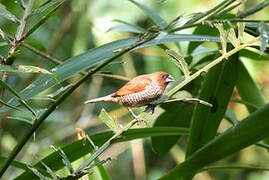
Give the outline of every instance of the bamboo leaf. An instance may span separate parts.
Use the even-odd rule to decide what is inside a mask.
[[[16,23],[19,24],[20,22],[19,18],[18,20],[17,17],[7,10],[2,8],[0,8],[0,17],[2,17],[6,19]]]
[[[260,51],[256,50],[258,49],[251,48],[248,48],[244,49],[239,52],[240,56],[249,58],[251,60],[269,61],[269,55],[265,52],[261,54]]]
[[[28,167],[28,165],[24,163],[17,161],[13,161],[11,164],[12,166],[23,170],[29,170]],[[5,161],[6,161],[7,158],[2,156],[0,156],[0,165]]]
[[[56,7],[57,5],[63,1],[65,0],[54,0],[50,1],[51,2],[44,4],[46,5],[43,5],[40,7],[32,11],[29,16],[32,16],[40,14],[48,10],[49,9],[53,8],[51,7]]]
[[[261,107],[266,104],[257,86],[251,77],[246,68],[241,61],[240,63],[239,61],[238,68],[238,80],[236,86],[236,87],[240,95],[241,99],[252,104],[258,106],[256,107]],[[247,106],[246,107],[250,113],[255,111],[256,109],[255,107]]]
[[[267,8],[265,7],[269,6],[269,4],[268,0],[265,0],[261,3],[257,4],[257,5],[246,10],[241,12],[238,14],[238,18],[243,18],[251,15],[252,14],[256,13],[257,12],[258,12],[264,8]]]
[[[197,171],[203,167],[209,164],[217,161],[226,157],[247,147],[269,136],[269,130],[268,132],[269,125],[268,121],[269,113],[269,103],[253,113],[249,116],[238,123],[237,125],[230,128],[226,131],[209,142],[193,154],[186,160],[175,168],[159,179],[164,180],[171,180],[169,179],[177,180],[181,179],[185,176],[188,176],[193,173]]]
[[[8,107],[15,110],[22,110],[14,106],[10,105],[2,100],[0,98],[0,104]]]
[[[160,106],[166,110],[166,111],[160,115],[154,123],[153,127],[189,127],[192,115],[193,109],[193,105],[189,104],[186,104],[178,102],[172,102],[174,103],[164,104]],[[156,153],[160,155],[164,155],[169,152],[169,151],[177,142],[180,137],[181,136],[159,136],[157,137],[152,137],[151,140],[151,144],[153,149]]]
[[[160,127],[156,128],[148,128],[130,129],[126,132],[124,134],[123,138],[116,141],[113,143],[129,141],[134,139],[150,137],[155,136],[167,136],[184,135],[188,135],[188,128],[168,127]],[[80,140],[73,143],[67,145],[61,148],[64,152],[68,158],[71,163],[89,153],[91,153],[95,150],[91,143],[87,140]],[[64,167],[64,165],[62,162],[62,157],[57,152],[53,152],[42,160],[42,162],[51,168],[51,170],[56,171]],[[113,131],[109,131],[100,133],[90,136],[90,137],[97,146],[101,146],[106,141],[113,136]],[[22,180],[29,179],[33,180],[37,178],[35,176],[30,170],[26,171],[16,178],[16,180]],[[41,172],[40,168],[41,169],[45,170],[44,166],[42,165],[41,161],[36,163],[33,167],[37,169]],[[47,172],[45,175],[50,176]]]
[[[136,33],[140,33],[144,32],[137,29],[132,26],[128,25],[124,24],[126,25],[120,25],[114,26],[110,28],[107,30],[108,32],[111,31],[126,32]]]
[[[193,34],[200,35],[205,34],[209,35],[216,36],[218,35],[218,31],[217,29],[207,25],[200,25],[202,26],[198,26],[194,31]],[[190,54],[200,45],[204,42],[190,42],[188,48],[187,53]]]
[[[179,54],[172,50],[166,50],[166,53],[175,61],[173,61],[179,68],[183,73],[184,77],[187,78],[190,74],[188,65],[184,59],[184,57],[179,55]]]
[[[15,66],[1,65],[0,67],[0,71],[12,72],[25,73],[33,73],[46,74],[53,75],[52,73],[45,69],[35,66],[21,65]]]
[[[74,170],[72,165],[70,161],[65,153],[61,148],[57,148],[52,145],[51,147],[55,152],[59,153],[60,157],[61,155],[62,161],[69,171],[70,174],[73,174]]]
[[[203,84],[199,99],[202,99],[214,105],[210,108],[201,104],[197,104],[194,111],[191,128],[191,133],[188,142],[187,151],[186,156],[188,157],[197,150],[205,144],[210,140],[216,136],[218,127],[224,115],[235,85],[237,78],[237,74],[238,54],[232,56],[229,60],[218,65],[213,68],[207,73],[206,78]]]
[[[119,125],[116,120],[109,115],[106,111],[105,109],[102,109],[99,115],[99,117],[102,121],[102,122],[106,124],[106,126],[110,128],[111,130],[116,131],[119,129]]]
[[[17,97],[18,101],[27,109],[33,114],[36,119],[37,115],[33,109],[32,110],[31,106],[29,106],[21,96],[11,87],[6,83],[4,81],[0,80],[0,85],[6,89],[10,92],[16,97]]]
[[[157,26],[164,27],[168,25],[167,21],[166,23],[164,19],[160,17],[158,13],[146,6],[142,4],[135,0],[128,0],[137,6],[146,13]]]
[[[108,29],[108,31],[121,31],[126,32],[141,33],[145,32],[146,30],[136,25],[134,25],[124,21],[115,19],[115,20],[112,21],[117,22],[123,24],[121,25],[115,26]]]

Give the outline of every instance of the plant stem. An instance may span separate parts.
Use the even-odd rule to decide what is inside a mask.
[[[20,25],[18,26],[16,34],[14,39],[9,50],[8,55],[5,61],[6,66],[7,65],[9,65],[13,64],[14,58],[11,58],[14,53],[15,52],[17,47],[20,43],[19,43],[25,29],[27,20],[29,15],[30,14],[35,0],[30,0],[27,5],[22,18],[20,21]]]
[[[219,63],[241,50],[247,47],[252,45],[260,40],[260,37],[256,37],[258,38],[255,38],[249,42],[238,46],[239,47],[236,47],[230,51],[223,54],[218,58],[205,66],[193,74],[188,77],[175,87],[168,92],[167,95],[170,97],[176,93],[177,91],[203,73],[208,71],[210,69]]]

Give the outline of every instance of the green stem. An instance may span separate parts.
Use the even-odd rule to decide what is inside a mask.
[[[24,12],[23,16],[20,21],[20,25],[18,26],[17,31],[15,37],[15,39],[13,40],[11,48],[9,50],[8,55],[5,61],[5,64],[9,65],[13,64],[14,58],[12,58],[12,56],[16,50],[19,44],[19,40],[21,39],[26,26],[26,23],[30,13],[31,13],[32,8],[35,0],[30,0],[26,7],[25,11]]]
[[[260,37],[256,38],[253,38],[255,39],[245,44],[240,45],[237,47],[236,47],[230,51],[226,53],[222,54],[222,56],[221,56],[205,66],[193,74],[188,77],[175,87],[168,92],[167,94],[170,98],[173,95],[180,89],[190,82],[196,78],[201,74],[206,72],[213,67],[218,64],[225,59],[226,59],[239,51],[249,46],[250,46],[259,41]]]
[[[52,16],[55,11],[66,1],[64,0],[62,1],[47,14],[46,16],[42,17],[40,21],[36,24],[28,31],[21,37],[22,38],[17,41],[21,42],[27,38],[29,36],[38,28],[46,22],[48,18]]]

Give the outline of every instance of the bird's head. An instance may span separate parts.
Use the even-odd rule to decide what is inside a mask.
[[[154,72],[156,73],[152,73],[152,75],[154,78],[155,79],[156,79],[159,84],[164,86],[166,87],[170,82],[174,82],[175,81],[174,77],[173,77],[169,74],[165,72]]]

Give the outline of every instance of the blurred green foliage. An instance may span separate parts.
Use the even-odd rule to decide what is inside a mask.
[[[58,155],[49,148],[52,144],[63,149],[75,169],[94,153],[93,149],[99,147],[112,136],[112,132],[103,132],[109,130],[98,116],[103,108],[108,112],[105,116],[125,125],[132,118],[126,109],[116,104],[108,103],[93,104],[85,106],[84,100],[112,93],[124,84],[126,80],[141,74],[162,71],[168,72],[179,80],[183,79],[182,73],[160,45],[160,38],[167,38],[166,48],[174,50],[184,57],[192,74],[220,56],[221,43],[217,42],[219,34],[214,25],[204,22],[192,28],[186,28],[174,32],[181,35],[169,39],[168,34],[178,27],[180,28],[195,18],[206,13],[222,1],[201,1],[195,0],[185,1],[169,0],[136,1],[100,0],[96,1],[80,0],[35,0],[25,24],[24,33],[31,31],[44,17],[49,17],[11,53],[12,43],[18,32],[19,23],[25,12],[23,7],[33,0],[0,0],[0,45],[1,71],[9,71],[8,78],[4,79],[2,74],[0,101],[2,105],[0,109],[0,168],[13,149],[35,125],[36,121],[66,92],[71,89],[88,72],[121,50],[133,44],[147,32],[156,30],[160,34],[153,42],[139,47],[115,59],[89,78],[80,86],[59,103],[35,132],[15,160],[2,179],[13,179],[25,170],[26,172],[17,179],[38,178],[26,166],[34,166],[40,173],[49,174],[40,160],[62,177],[70,175]],[[230,137],[226,130],[232,126],[224,119],[241,120],[258,109],[260,114],[268,114],[268,109],[263,107],[269,99],[268,31],[269,5],[268,1],[249,0],[220,17],[213,17],[220,12],[208,17],[207,21],[234,19],[238,13],[247,12],[251,15],[239,20],[268,21],[266,22],[245,22],[245,40],[251,39],[250,35],[257,36],[262,35],[261,43],[240,51],[230,58],[230,64],[240,60],[240,64],[226,69],[227,63],[221,63],[218,70],[210,70],[208,75],[202,74],[181,89],[189,92],[187,96],[198,97],[222,108],[220,113],[216,115],[214,110],[200,104],[176,102],[161,105],[149,119],[148,125],[154,128],[143,129],[138,125],[140,129],[128,130],[118,142],[125,142],[111,146],[95,163],[101,162],[112,156],[112,161],[107,161],[86,173],[89,179],[157,179],[182,162],[183,162],[186,150],[192,158],[192,153],[214,138],[218,133],[227,132],[220,139]],[[232,153],[227,157],[217,161],[208,155],[209,166],[234,165],[244,165],[254,167],[265,167],[269,165],[267,151],[257,146],[251,146],[241,151]],[[268,173],[244,168],[237,170],[206,171],[198,174],[194,179],[205,180],[237,179],[258,180],[268,179]],[[21,65],[39,68],[34,71],[43,70],[43,73],[21,73],[15,68]],[[229,144],[231,149],[240,150],[236,144],[245,140],[241,135],[242,141],[235,140]],[[85,135],[77,137],[76,127],[83,128],[90,138]],[[255,140],[251,140],[251,145],[266,137],[265,132]],[[223,154],[229,151],[226,146],[217,146]],[[225,28],[236,27],[236,22],[225,23]],[[129,141],[137,138],[146,138],[137,143]],[[231,98],[242,100],[241,104],[231,100]],[[137,108],[136,113],[142,112],[144,108]],[[234,114],[233,118],[227,114],[228,110]],[[191,140],[187,144],[189,128]],[[166,26],[176,18],[175,24]],[[5,83],[9,85],[13,91],[9,91]],[[258,132],[253,132],[245,135],[254,135]],[[202,153],[211,152],[206,148]],[[255,14],[248,10],[254,8]],[[193,173],[200,171],[199,166]],[[245,119],[256,119],[252,116]],[[46,16],[52,11],[51,17]],[[1,65],[10,66],[8,69]],[[229,90],[225,89],[229,85]]]

